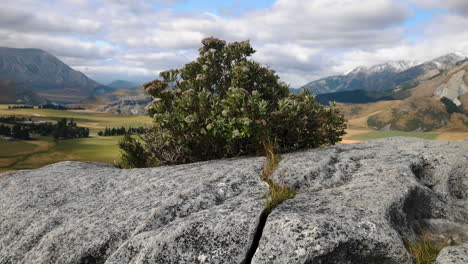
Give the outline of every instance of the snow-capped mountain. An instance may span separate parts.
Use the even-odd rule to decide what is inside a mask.
[[[343,75],[331,76],[314,81],[304,86],[314,93],[319,94],[330,93],[344,91],[362,90],[369,91],[403,90],[420,82],[428,79],[439,74],[443,71],[455,65],[460,61],[467,59],[465,55],[458,52],[453,52],[423,63],[417,63],[413,61],[392,61],[382,64],[376,65],[369,67],[361,66],[354,69]]]
[[[367,74],[368,75],[376,73],[389,72],[394,72],[396,73],[401,72],[416,65],[417,65],[417,63],[413,61],[407,61],[402,60],[398,61],[392,61],[377,65],[372,66],[370,67],[360,66],[346,73],[345,75],[353,75],[361,73]]]
[[[454,52],[434,59],[430,61],[438,64],[442,66],[450,66],[455,64],[460,61],[467,59],[467,57],[463,54],[459,52]]]

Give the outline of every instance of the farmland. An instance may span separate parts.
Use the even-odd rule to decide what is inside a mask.
[[[22,169],[29,169],[41,167],[56,162],[69,160],[84,161],[91,161],[113,163],[119,159],[118,142],[122,136],[101,137],[96,134],[107,127],[130,127],[151,126],[151,120],[149,117],[116,115],[84,110],[69,110],[33,109],[8,109],[8,105],[0,105],[0,116],[13,116],[30,118],[34,121],[56,121],[62,118],[72,119],[76,122],[78,126],[89,128],[91,132],[89,138],[81,138],[61,140],[56,141],[51,137],[45,137],[37,135],[33,135],[34,140],[22,141],[8,141],[0,140],[0,172]]]

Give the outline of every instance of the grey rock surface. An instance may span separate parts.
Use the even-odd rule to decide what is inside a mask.
[[[9,173],[0,175],[0,263],[202,263],[241,263],[245,258],[251,246],[265,202],[268,186],[260,180],[259,175],[264,161],[263,158],[226,160],[162,168],[121,170],[108,165],[76,162],[62,162],[36,170]]]
[[[444,237],[448,240],[460,243],[467,242],[466,232],[468,216],[466,183],[468,178],[468,144],[464,142],[447,142],[405,138],[388,138],[363,143],[337,146],[288,154],[283,156],[278,168],[272,178],[298,191],[294,199],[286,201],[277,207],[268,218],[256,253],[251,263],[412,263],[412,258],[405,247],[405,241],[413,239],[421,232]]]
[[[122,170],[103,164],[72,162],[59,163],[36,170],[12,172],[0,175],[0,264],[13,263],[271,263],[412,263],[412,258],[405,247],[405,242],[417,237],[421,232],[447,241],[456,246],[443,249],[437,263],[460,263],[447,261],[457,252],[457,261],[467,257],[466,248],[468,241],[468,141],[456,142],[428,141],[412,138],[390,138],[374,141],[316,149],[282,155],[282,160],[271,178],[296,190],[297,196],[280,204],[267,218],[263,211],[268,187],[259,177],[264,158],[244,158],[149,169]]]
[[[464,244],[466,245],[457,246],[453,246],[444,248],[437,257],[436,264],[464,264],[468,263],[468,244]]]

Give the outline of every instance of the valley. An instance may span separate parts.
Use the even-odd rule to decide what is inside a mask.
[[[108,136],[104,137],[98,136],[98,132],[103,130],[107,127],[131,127],[150,126],[151,122],[150,118],[143,116],[134,116],[116,115],[88,110],[62,110],[40,109],[8,109],[8,105],[0,105],[0,116],[8,116],[25,117],[30,118],[34,121],[42,121],[55,122],[63,118],[72,119],[81,127],[85,127],[90,129],[90,137],[86,138],[67,139],[55,141],[52,137],[46,137],[38,135],[33,135],[33,140],[19,141],[21,140],[9,141],[0,139],[0,172],[22,169],[30,169],[37,168],[60,161],[70,160],[83,161],[90,161],[110,163],[114,163],[119,157],[118,142],[122,136]]]
[[[54,122],[64,118],[73,119],[80,126],[90,128],[90,137],[54,141],[53,137],[45,137],[37,135],[33,135],[34,140],[19,141],[12,141],[0,140],[0,172],[24,169],[33,169],[38,168],[61,161],[86,161],[101,162],[113,164],[119,160],[120,152],[118,143],[122,136],[98,136],[98,132],[103,130],[107,127],[130,127],[151,126],[151,118],[144,116],[134,116],[118,115],[90,110],[62,110],[40,109],[8,109],[8,105],[0,105],[0,116],[13,116],[30,118],[34,121],[47,121]],[[348,119],[348,129],[342,143],[352,143],[381,138],[397,136],[415,137],[427,139],[454,140],[468,139],[468,131],[439,130],[431,132],[377,131],[366,127],[366,117],[377,113],[386,107],[390,107],[394,103],[382,101],[372,105],[367,104],[342,107],[343,111]]]

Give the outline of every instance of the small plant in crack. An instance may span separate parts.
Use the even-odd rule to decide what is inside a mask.
[[[408,249],[413,256],[414,256],[415,264],[434,264],[439,253],[446,245],[447,247],[447,242],[443,241],[437,241],[431,238],[426,234],[422,234],[419,238],[411,240],[407,244]]]
[[[262,180],[269,184],[270,190],[268,196],[268,200],[265,209],[267,214],[271,213],[273,210],[275,208],[284,201],[295,197],[295,191],[284,184],[273,181],[270,177],[276,169],[279,163],[280,158],[276,150],[275,144],[269,140],[262,142],[267,161],[266,162],[262,171]]]

